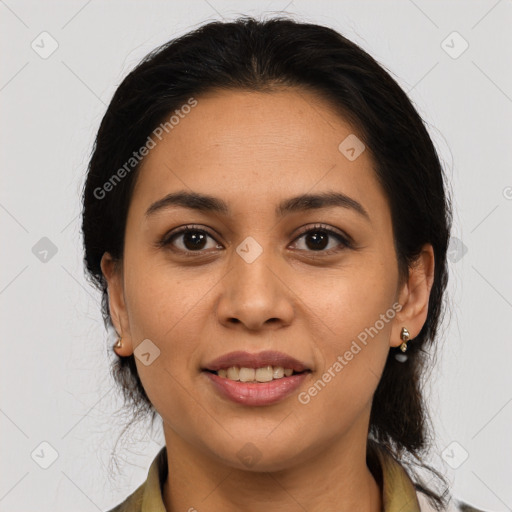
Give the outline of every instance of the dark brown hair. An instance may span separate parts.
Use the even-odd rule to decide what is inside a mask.
[[[421,460],[431,445],[431,424],[422,393],[422,378],[429,364],[444,307],[443,297],[447,283],[446,255],[451,225],[451,205],[445,190],[443,169],[431,139],[421,118],[404,92],[386,70],[361,48],[333,29],[280,17],[262,21],[249,17],[243,17],[231,22],[211,22],[157,48],[145,57],[117,88],[99,127],[83,192],[83,230],[86,269],[92,281],[102,293],[102,310],[106,325],[112,326],[109,310],[107,284],[99,265],[105,251],[122,262],[127,213],[138,169],[138,165],[100,199],[98,191],[146,140],[153,130],[177,108],[205,91],[239,89],[271,92],[285,86],[313,90],[329,101],[347,121],[357,128],[359,136],[374,158],[376,175],[386,194],[390,205],[398,267],[403,280],[426,242],[432,244],[435,257],[435,273],[426,322],[417,337],[408,344],[408,360],[403,363],[394,358],[398,349],[390,349],[382,377],[374,395],[370,419],[369,442],[376,442],[398,460],[407,464],[413,474],[413,465],[427,469],[446,487],[444,477]],[[133,420],[150,415],[153,423],[156,413],[139,378],[133,356],[115,359],[113,374],[124,395],[126,405],[133,408]],[[415,487],[426,494],[438,511],[443,505],[449,490],[441,493],[416,478]]]

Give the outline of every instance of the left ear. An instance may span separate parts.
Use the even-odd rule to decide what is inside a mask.
[[[433,247],[429,242],[423,246],[421,252],[409,270],[408,278],[399,291],[398,301],[402,308],[396,315],[393,324],[391,332],[390,346],[396,347],[402,343],[400,336],[402,327],[406,327],[410,335],[410,340],[412,340],[418,335],[426,320],[427,316],[430,293],[434,279],[434,269],[435,265]]]

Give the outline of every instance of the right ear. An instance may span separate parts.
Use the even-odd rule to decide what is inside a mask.
[[[122,264],[118,261],[113,259],[109,252],[105,252],[102,257],[100,265],[103,274],[108,284],[109,309],[113,324],[119,336],[122,337],[122,348],[114,348],[115,352],[120,356],[130,356],[133,352],[133,345],[124,295],[123,276]]]

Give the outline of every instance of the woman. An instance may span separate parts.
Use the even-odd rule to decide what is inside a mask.
[[[279,18],[259,22],[249,17],[226,23],[212,22],[153,51],[125,78],[112,99],[98,132],[84,190],[83,230],[87,271],[103,294],[104,319],[117,332],[115,377],[138,418],[143,414],[162,417],[165,443],[150,467],[147,480],[112,512],[319,510],[384,512],[441,510],[451,498],[442,475],[420,461],[429,449],[429,419],[420,389],[421,377],[434,347],[447,279],[446,255],[451,223],[450,203],[444,189],[442,167],[423,122],[400,87],[366,52],[330,28]],[[430,472],[428,484],[414,473],[413,464]]]

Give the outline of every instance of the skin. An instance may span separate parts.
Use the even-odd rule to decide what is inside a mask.
[[[274,92],[218,91],[197,97],[198,105],[151,150],[143,163],[128,214],[123,262],[118,266],[106,252],[102,260],[102,270],[108,282],[110,306],[114,326],[124,341],[119,356],[129,356],[144,339],[150,339],[162,352],[148,367],[136,358],[138,372],[149,398],[163,420],[170,475],[162,492],[167,511],[190,510],[267,511],[270,502],[274,511],[381,511],[381,490],[365,462],[371,403],[390,348],[400,345],[400,328],[406,326],[413,341],[426,319],[434,266],[433,249],[428,243],[404,282],[399,281],[389,205],[374,173],[372,155],[368,149],[351,162],[337,149],[340,142],[355,131],[326,101],[307,90],[284,89]],[[298,391],[275,405],[250,408],[219,396],[199,369],[216,357],[235,350],[279,350],[305,362],[312,372]],[[295,212],[279,220],[273,209],[282,200],[298,194],[337,190],[358,201],[369,212],[369,221],[350,208],[337,207]],[[350,348],[351,342],[397,302],[403,307],[308,404],[302,404],[296,396],[307,389]],[[163,210],[145,220],[146,208],[169,193],[182,190],[204,193],[223,199],[231,208],[231,215],[206,213],[179,207]],[[211,233],[202,247],[205,256],[180,256],[179,249],[193,253],[193,246],[181,234],[167,248],[155,246],[171,230],[190,223]],[[325,249],[316,250],[309,236],[298,233],[300,228],[314,228],[315,222],[349,235],[355,243],[350,249],[331,235]],[[237,246],[249,235],[264,249],[261,255],[250,265],[236,253]],[[248,443],[254,444],[261,459],[252,468],[245,466],[236,454]],[[321,252],[339,249],[328,256]]]

